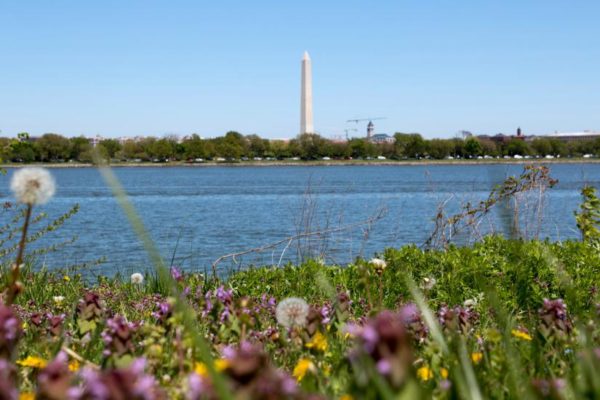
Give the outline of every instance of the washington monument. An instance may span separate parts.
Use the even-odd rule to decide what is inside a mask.
[[[300,133],[314,133],[312,101],[312,82],[311,61],[308,53],[305,51],[302,61],[301,76],[301,124]]]

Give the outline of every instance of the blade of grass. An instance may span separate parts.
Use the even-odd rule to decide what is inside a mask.
[[[95,161],[103,178],[111,190],[118,203],[123,210],[129,222],[135,233],[141,241],[153,264],[159,281],[168,288],[170,293],[175,299],[175,309],[181,313],[183,320],[184,327],[192,336],[195,345],[198,350],[200,359],[206,366],[219,398],[233,400],[233,396],[228,389],[224,378],[216,371],[209,345],[203,337],[198,334],[199,330],[197,326],[198,321],[194,318],[196,314],[194,309],[185,302],[176,284],[170,275],[158,250],[145,227],[141,218],[130,201],[125,190],[111,169],[95,154]]]

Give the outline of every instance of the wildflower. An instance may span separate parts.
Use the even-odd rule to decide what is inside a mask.
[[[64,275],[63,277],[63,281],[68,282],[71,280],[69,276],[68,275]]]
[[[38,375],[37,396],[42,399],[61,399],[68,398],[68,393],[72,379],[72,375],[67,362],[68,358],[65,352],[59,352],[54,360],[51,361]]]
[[[513,329],[512,331],[511,329],[511,334],[515,337],[523,340],[530,341],[532,340],[532,337],[526,332],[520,329]]]
[[[571,322],[568,317],[566,305],[562,299],[549,300],[544,298],[542,307],[540,308],[538,312],[542,321],[542,329],[548,333],[553,332],[564,334],[570,333],[573,327]]]
[[[424,278],[423,279],[423,288],[426,290],[430,290],[436,285],[437,281],[435,278],[431,277],[432,278],[426,277]]]
[[[214,361],[216,371],[221,372],[227,369],[230,365],[230,361],[227,359],[223,359],[218,359]]]
[[[443,379],[447,379],[449,375],[449,373],[448,369],[442,367],[440,370],[440,375]]]
[[[78,396],[74,396],[77,400],[88,399],[133,399],[156,400],[166,399],[166,395],[160,390],[154,377],[144,373],[146,361],[142,358],[137,358],[127,368],[111,369],[103,371],[96,371],[85,367],[80,374],[83,381],[83,386]]]
[[[417,376],[420,380],[425,381],[427,381],[433,378],[433,373],[431,369],[427,366],[423,366],[417,369]]]
[[[128,353],[132,353],[135,349],[133,337],[139,325],[127,321],[123,316],[117,315],[115,317],[107,320],[105,329],[101,335],[105,345],[104,355],[116,354],[118,356]]]
[[[364,326],[348,325],[346,331],[355,337],[358,346],[350,355],[351,360],[356,360],[356,369],[360,364],[359,356],[365,355],[371,358],[377,367],[378,371],[387,378],[393,386],[400,387],[408,374],[412,360],[409,336],[401,314],[388,311],[384,311],[368,321]]]
[[[53,296],[53,300],[55,304],[60,305],[64,301],[65,297],[63,296]]]
[[[76,310],[77,323],[80,333],[83,335],[96,329],[96,323],[100,321],[104,313],[104,306],[98,294],[91,292],[85,292],[83,299],[79,300]]]
[[[45,168],[33,168],[23,168],[15,172],[11,180],[10,186],[18,202],[25,204],[32,205],[44,204],[55,194],[55,183],[53,177]]]
[[[18,391],[16,387],[17,378],[16,369],[11,363],[4,359],[0,358],[0,395],[2,399],[18,399]]]
[[[400,313],[402,319],[406,328],[412,335],[417,342],[423,342],[426,338],[429,332],[428,328],[422,318],[419,310],[415,303],[408,303],[401,308]]]
[[[23,392],[19,394],[19,400],[35,400],[35,394],[31,392]]]
[[[474,364],[476,364],[480,363],[483,358],[483,353],[479,352],[473,352],[471,355],[471,359]]]
[[[468,299],[464,301],[463,306],[469,308],[471,308],[477,305],[477,299],[473,298],[472,299]]]
[[[354,400],[354,399],[351,395],[347,394],[343,394],[345,395],[340,396],[339,400]]]
[[[293,375],[297,380],[299,382],[303,379],[309,370],[314,372],[315,368],[315,367],[311,360],[306,358],[301,358],[297,363],[293,371]]]
[[[16,345],[22,333],[22,324],[11,307],[0,304],[0,358],[11,359],[16,348]]]
[[[306,343],[305,347],[310,349],[314,349],[318,351],[324,352],[327,350],[328,344],[326,337],[320,332],[318,330],[315,335],[312,338],[310,342]]]
[[[17,361],[17,364],[25,367],[36,368],[38,368],[37,369],[46,367],[47,363],[47,361],[39,357],[33,356],[27,356],[25,359]]]
[[[479,318],[479,314],[469,307],[464,307],[458,306],[451,308],[446,305],[442,305],[438,312],[438,319],[441,325],[446,328],[453,329],[451,328],[457,329],[463,332],[469,332],[475,323]]]
[[[198,375],[202,377],[207,377],[208,375],[208,369],[204,363],[200,362],[196,362],[194,365],[194,372]]]
[[[143,283],[144,279],[144,276],[140,273],[133,273],[131,276],[131,283],[134,284],[138,285]]]
[[[74,372],[78,371],[80,368],[80,364],[78,360],[73,360],[68,363],[68,367],[69,371]]]
[[[177,267],[173,266],[171,266],[170,270],[170,274],[173,280],[180,282],[179,281],[183,280],[183,273]]]
[[[386,261],[382,259],[378,258],[372,258],[369,262],[369,263],[376,271],[376,272],[380,274],[386,269],[387,265]]]
[[[277,305],[276,312],[276,318],[279,324],[287,328],[290,328],[294,326],[304,326],[307,321],[307,316],[310,308],[304,299],[291,297],[283,300]]]
[[[545,380],[547,379],[535,379],[531,382],[534,389],[541,398],[564,398],[561,392],[563,392],[566,386],[566,383],[564,379],[556,378],[558,379]]]

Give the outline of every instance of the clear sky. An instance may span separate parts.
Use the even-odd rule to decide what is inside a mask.
[[[274,138],[293,137],[299,132],[300,62],[305,49],[312,57],[315,129],[325,136],[342,135],[345,128],[357,127],[363,136],[366,123],[346,124],[347,118],[388,117],[376,123],[376,132],[420,132],[426,137],[450,137],[463,129],[478,133],[512,132],[520,125],[526,134],[589,129],[600,131],[600,1],[507,0],[501,1],[249,1],[124,1],[0,0],[0,129],[5,137],[25,130],[35,135],[47,132],[75,135],[131,136],[198,133],[209,138],[230,130]]]

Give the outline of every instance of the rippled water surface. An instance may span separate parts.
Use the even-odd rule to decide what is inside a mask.
[[[440,203],[446,200],[449,211],[455,211],[460,203],[485,199],[492,187],[507,176],[521,172],[520,165],[358,166],[146,168],[114,168],[166,260],[189,270],[206,270],[219,256],[276,242],[303,231],[330,231],[365,220],[384,208],[386,215],[371,226],[364,225],[301,241],[285,241],[273,248],[239,257],[237,264],[228,259],[218,265],[223,270],[255,264],[276,264],[295,260],[300,252],[323,252],[328,262],[347,263],[360,254],[369,257],[387,247],[414,243],[421,246],[433,229],[432,220]],[[56,197],[42,209],[51,216],[56,216],[78,202],[82,209],[59,230],[51,234],[43,244],[53,243],[77,234],[77,242],[38,260],[51,268],[89,262],[105,256],[106,262],[90,271],[96,274],[128,273],[149,268],[147,256],[97,170],[91,168],[53,169],[58,187]],[[600,164],[552,164],[551,175],[560,181],[546,196],[542,236],[560,240],[577,237],[573,213],[580,201],[579,189],[585,184],[600,184]],[[497,212],[482,228],[505,229],[507,212]],[[9,200],[8,184],[12,171],[3,178],[2,195]],[[2,216],[6,222],[10,214],[6,213]]]

